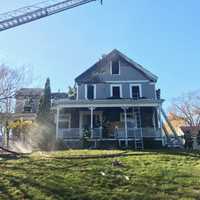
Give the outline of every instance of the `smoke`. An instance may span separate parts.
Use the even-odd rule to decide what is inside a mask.
[[[23,153],[31,153],[33,152],[33,148],[31,144],[26,143],[19,141],[14,141],[11,145],[11,150],[16,152]]]
[[[50,123],[46,123],[46,124],[39,122],[34,122],[32,126],[27,130],[26,129],[26,133],[22,133],[20,138],[18,140],[11,143],[11,149],[14,151],[21,153],[31,153],[34,151],[51,151],[56,149],[55,127],[55,126]]]

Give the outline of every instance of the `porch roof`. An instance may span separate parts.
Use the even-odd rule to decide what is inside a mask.
[[[165,100],[161,99],[162,100],[143,99],[134,100],[132,99],[114,99],[96,100],[75,100],[64,99],[60,100],[57,100],[53,102],[53,109],[57,108],[55,107],[66,108],[80,108],[99,107],[140,107],[156,107],[160,106],[163,102]]]

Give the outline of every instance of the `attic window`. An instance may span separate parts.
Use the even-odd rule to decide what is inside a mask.
[[[117,61],[112,61],[111,64],[111,74],[115,75],[119,75],[120,73],[120,64],[119,60],[115,60]]]

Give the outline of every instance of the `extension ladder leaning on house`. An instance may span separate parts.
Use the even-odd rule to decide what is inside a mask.
[[[136,115],[137,127],[140,127],[134,134],[135,149],[144,149],[144,144],[142,131],[141,122],[141,114],[140,107],[136,107],[135,109],[134,107],[134,112]]]

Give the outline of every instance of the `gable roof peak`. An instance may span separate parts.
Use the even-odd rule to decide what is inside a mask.
[[[127,62],[131,64],[143,72],[150,78],[155,81],[157,81],[158,77],[152,73],[148,70],[144,68],[144,67],[128,57],[124,54],[118,50],[116,49],[114,49],[113,52],[117,53],[119,55],[124,58]]]
[[[115,55],[117,55],[121,57],[129,63],[134,67],[139,70],[143,72],[149,79],[153,81],[157,81],[158,77],[152,73],[136,62],[128,57],[117,49],[116,48],[111,51],[111,52],[107,54],[103,54],[102,58],[91,67],[84,72],[75,79],[75,81],[77,81],[84,75],[88,72],[90,71],[98,64],[102,61],[108,59],[110,59],[110,56]]]
[[[148,74],[148,77],[155,81],[157,81],[158,77],[152,73],[148,70],[144,68],[144,67],[128,57],[120,51],[119,50],[115,48],[116,49],[114,49],[108,54],[107,55],[107,56],[112,54],[116,54],[120,56],[125,59],[128,63],[130,63],[140,70],[143,71],[147,76]]]

